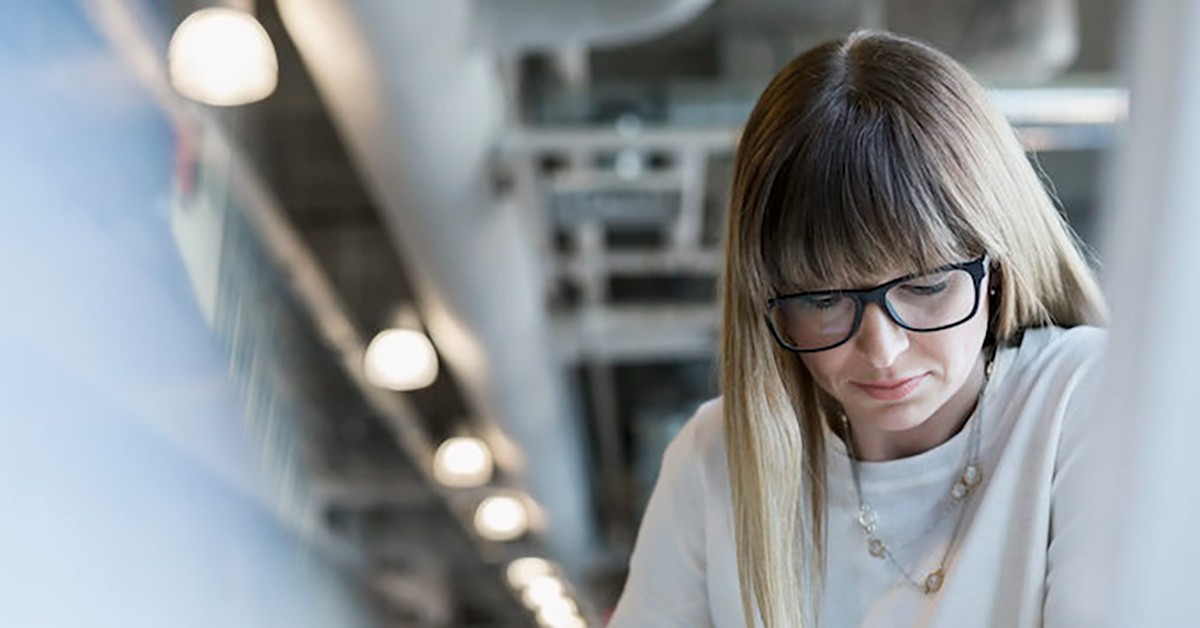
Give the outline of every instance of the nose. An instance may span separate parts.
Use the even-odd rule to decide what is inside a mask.
[[[893,321],[880,305],[872,303],[867,305],[864,309],[860,326],[855,339],[856,348],[868,361],[874,367],[880,369],[891,367],[897,359],[909,346],[908,332]]]

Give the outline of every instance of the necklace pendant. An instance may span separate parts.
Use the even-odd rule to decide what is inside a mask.
[[[887,548],[880,538],[872,537],[868,539],[868,551],[871,556],[881,559],[885,557],[887,552]]]
[[[983,473],[982,472],[977,464],[970,464],[964,469],[961,480],[969,487],[973,487],[982,481],[983,477]]]
[[[930,595],[938,592],[944,583],[944,571],[940,568],[927,575],[927,576],[924,582],[924,590],[925,594]]]
[[[955,502],[960,501],[967,497],[971,490],[969,485],[964,480],[960,479],[952,485],[950,493],[952,498]]]
[[[874,531],[877,520],[877,516],[873,509],[868,505],[863,504],[860,508],[857,520],[860,526],[869,534]]]

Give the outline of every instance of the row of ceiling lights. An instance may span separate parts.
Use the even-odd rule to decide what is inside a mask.
[[[438,367],[436,354],[428,337],[419,331],[408,329],[389,329],[377,334],[368,346],[364,359],[364,370],[372,384],[392,390],[412,390],[428,386],[436,378]],[[568,595],[566,586],[552,564],[542,558],[524,557],[511,561],[506,570],[507,580],[525,604],[536,616],[540,625],[555,628],[572,628],[586,625],[574,600]],[[439,445],[433,459],[433,477],[444,486],[453,489],[481,488],[491,481],[494,471],[494,460],[491,450],[483,440],[472,436],[460,436],[447,439]],[[531,529],[537,508],[527,494],[510,492],[489,495],[481,500],[474,511],[473,524],[477,534],[488,541],[505,542],[519,539]]]
[[[262,25],[248,12],[232,8],[218,7],[197,10],[179,24],[168,47],[168,69],[174,88],[185,97],[213,106],[236,106],[258,101],[270,95],[277,85],[278,63],[271,40]],[[397,328],[379,332],[368,345],[363,359],[364,373],[370,384],[393,391],[409,391],[427,387],[435,381],[438,371],[438,357],[428,337],[418,330]],[[561,628],[587,626],[555,566],[541,557],[522,557],[509,563],[505,577],[543,627]],[[453,437],[440,444],[434,456],[433,478],[450,489],[480,488],[491,481],[494,471],[494,457],[484,441],[473,436]],[[529,495],[506,491],[482,498],[474,511],[473,524],[477,534],[488,541],[503,542],[519,539],[531,529],[537,509]]]

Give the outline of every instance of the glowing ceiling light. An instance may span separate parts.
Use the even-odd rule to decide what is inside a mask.
[[[561,620],[556,623],[549,623],[543,622],[542,625],[551,628],[587,628],[587,624],[578,614],[574,614],[561,619]]]
[[[523,590],[535,577],[551,575],[553,571],[553,567],[550,562],[538,557],[524,557],[511,561],[506,570],[506,577],[510,585],[517,590]]]
[[[432,384],[436,378],[438,370],[437,355],[429,339],[421,332],[405,329],[391,329],[379,333],[369,344],[364,356],[364,370],[368,381],[377,386],[398,391],[415,390]]]
[[[521,500],[513,496],[497,495],[484,499],[475,511],[474,524],[477,531],[483,538],[494,541],[509,541],[520,537],[529,529],[529,514]]]
[[[171,81],[177,91],[186,97],[212,105],[225,106],[245,104],[263,99],[274,91],[278,80],[278,61],[270,39],[262,25],[250,14],[235,9],[218,7],[202,9],[191,14],[178,26],[169,43],[168,62]]]
[[[493,458],[490,450],[482,440],[472,437],[455,437],[444,441],[438,448],[434,457],[434,476],[443,485],[456,488],[462,488],[482,486],[490,480],[493,472]]]
[[[538,609],[551,600],[560,598],[564,595],[565,589],[561,581],[552,575],[544,575],[535,577],[528,582],[522,595],[522,600],[530,609]]]
[[[548,600],[539,607],[536,613],[538,621],[543,625],[554,626],[558,626],[563,624],[578,616],[578,609],[576,604],[571,599],[561,596],[559,596]]]

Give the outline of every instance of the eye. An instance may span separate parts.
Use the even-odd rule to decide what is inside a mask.
[[[806,310],[827,310],[832,309],[837,306],[842,297],[836,294],[821,294],[817,295],[806,295],[795,298],[795,304],[799,309]]]
[[[907,293],[916,296],[931,296],[936,295],[946,290],[949,284],[948,280],[944,279],[930,283],[908,284],[901,285],[901,289]]]

